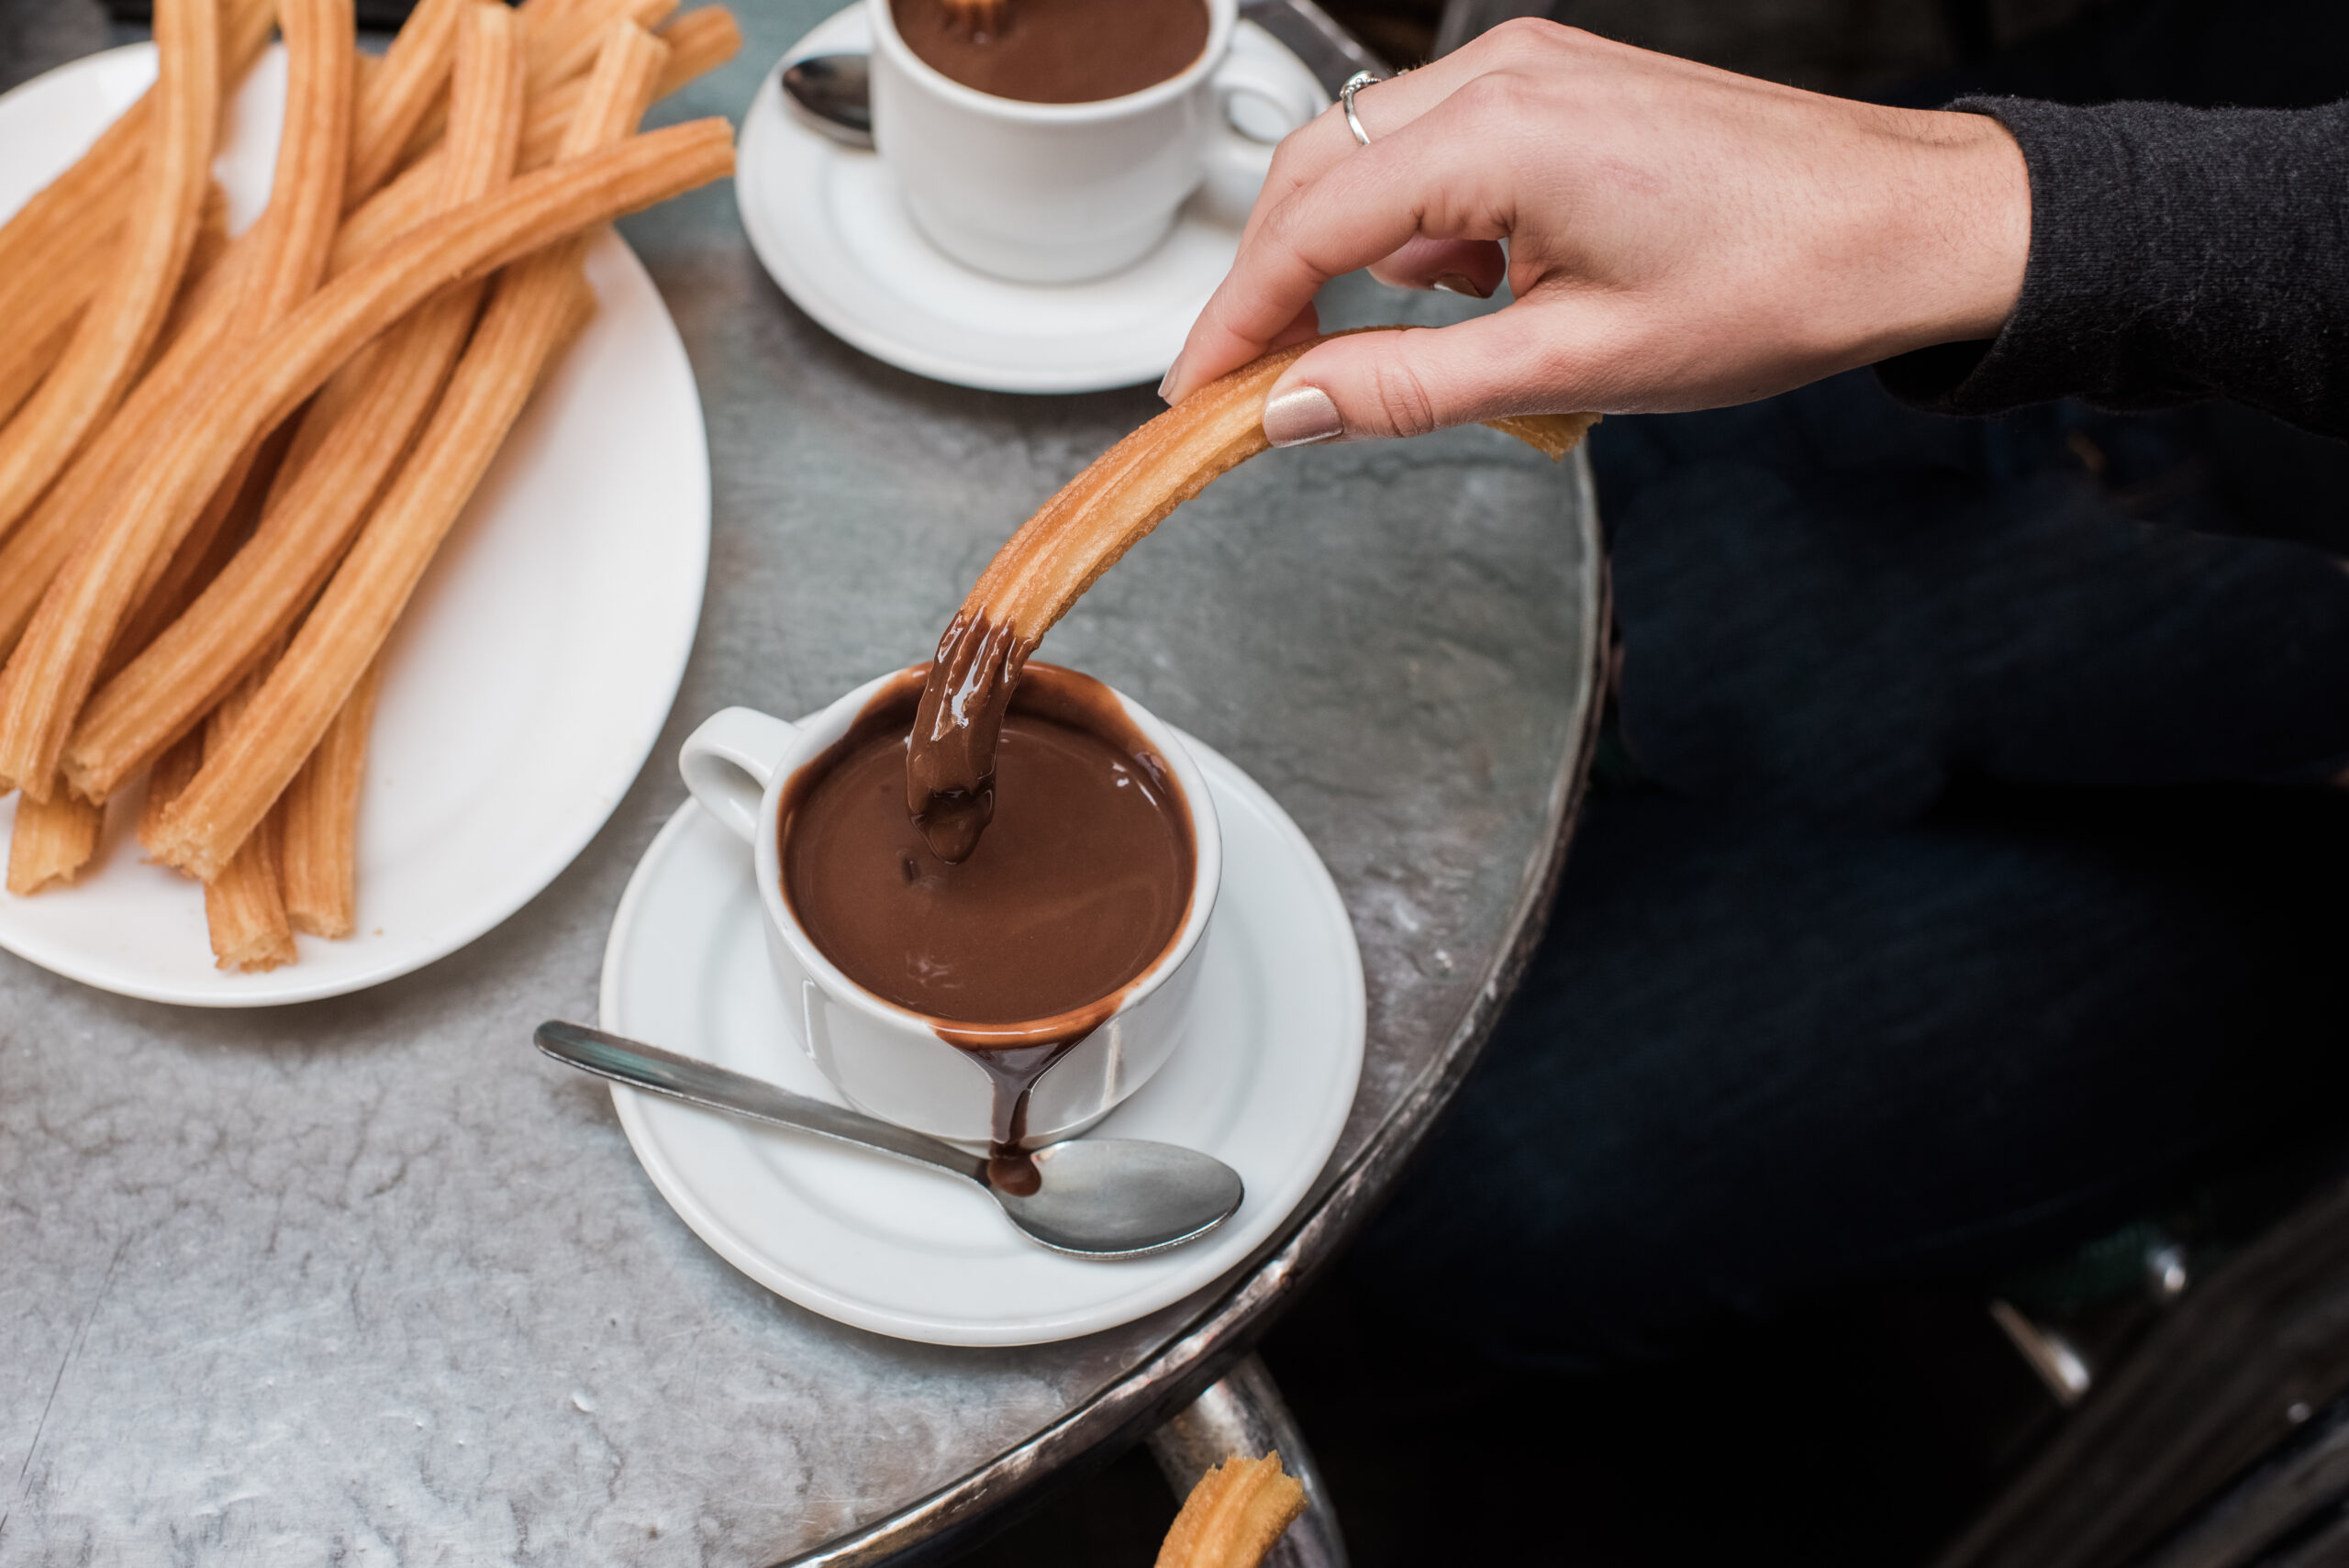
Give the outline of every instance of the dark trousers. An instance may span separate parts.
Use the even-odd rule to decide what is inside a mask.
[[[2133,1218],[2215,1170],[2349,1129],[2349,795],[2329,785],[2349,751],[2349,450],[2223,409],[2121,419],[2064,406],[1976,423],[1903,410],[1865,372],[1740,411],[1609,422],[1593,447],[1610,536],[1624,657],[1616,728],[1533,970],[1416,1173],[1360,1247],[1351,1273],[1420,1329],[1471,1337],[1499,1357],[1582,1366],[1659,1356],[1820,1291],[1896,1276],[1987,1276]]]

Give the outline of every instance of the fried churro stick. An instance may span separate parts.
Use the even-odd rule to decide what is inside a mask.
[[[1261,425],[1264,398],[1283,370],[1324,337],[1269,353],[1197,390],[1115,445],[1049,500],[996,554],[942,636],[917,714],[907,767],[907,806],[940,858],[959,862],[974,846],[991,811],[995,751],[1004,707],[1030,652],[1085,591],[1174,509],[1230,468],[1270,448]],[[1490,423],[1556,460],[1576,444],[1596,415],[1509,417]]]
[[[299,421],[287,421],[264,440],[237,489],[218,491],[177,551],[151,594],[125,622],[109,651],[102,682],[107,681],[149,648],[162,631],[187,611],[254,533],[267,498],[282,470],[298,456]]]
[[[8,356],[0,365],[0,426],[4,426],[8,418],[62,356],[80,317],[82,306],[77,306],[68,319],[41,337],[29,333],[18,340],[23,351]],[[98,257],[84,259],[100,265]]]
[[[526,6],[518,13],[524,23],[529,62],[529,95],[537,103],[563,82],[584,72],[594,61],[604,29],[614,21],[628,20],[650,30],[674,10],[679,0],[573,0],[562,6]],[[406,162],[422,159],[445,130],[445,106],[428,115],[407,143]]]
[[[349,938],[355,926],[358,807],[373,714],[382,681],[384,656],[379,653],[333,718],[319,743],[286,791],[277,810],[283,820],[283,884],[287,912],[295,930],[331,939]]]
[[[220,97],[218,16],[213,0],[158,0],[154,20],[161,63],[150,138],[118,253],[56,365],[0,434],[0,529],[12,525],[26,512],[128,389],[164,320],[195,240],[207,183]]]
[[[287,464],[253,538],[196,601],[129,664],[101,686],[80,716],[61,761],[68,783],[85,798],[101,801],[216,705],[317,592],[361,523],[367,506],[428,415],[473,326],[483,286],[463,284],[426,304],[328,382],[301,422],[297,461]],[[462,19],[444,210],[482,196],[504,182],[511,169],[523,116],[522,59],[515,14],[502,6],[469,3]]]
[[[419,0],[399,30],[362,95],[353,128],[351,160],[345,188],[346,211],[372,195],[395,169],[401,151],[449,83],[461,16],[473,7],[477,0]]]
[[[15,311],[0,298],[0,320],[10,323],[5,349],[0,347],[0,423],[5,423],[65,352],[97,279],[102,277],[118,246],[117,224],[100,230],[95,225],[66,238],[61,247],[40,259],[30,277],[45,283],[70,276],[83,281],[82,288],[43,287],[29,291],[33,296]],[[178,290],[156,341],[167,345],[184,321],[206,278],[228,243],[226,194],[216,181],[208,181],[195,235]],[[0,297],[10,293],[9,280],[0,279]]]
[[[162,432],[50,587],[0,679],[0,784],[46,791],[67,729],[90,691],[103,651],[150,572],[156,573],[250,441],[280,420],[364,343],[431,295],[576,231],[691,189],[732,172],[731,128],[717,117],[668,128],[519,178],[502,190],[423,224],[307,301],[276,333],[237,356],[201,421]]]
[[[396,622],[440,539],[456,520],[546,363],[591,313],[592,299],[584,282],[570,278],[562,295],[537,300],[546,314],[533,317],[495,310],[495,300],[417,451],[329,584],[242,721],[225,738],[208,743],[204,768],[168,810],[149,847],[159,860],[201,878],[234,855],[306,761]],[[539,350],[535,360],[517,356],[528,347]]]
[[[165,816],[153,848],[159,858],[200,877],[225,862],[261,824],[379,651],[446,533],[459,517],[550,361],[593,308],[580,266],[584,241],[574,238],[533,257],[501,276],[474,337],[417,448],[247,713],[221,745],[208,745],[204,769]],[[593,142],[623,136],[648,106],[664,50],[640,28],[614,25],[565,150],[578,156]]]
[[[153,845],[165,812],[200,769],[204,754],[205,727],[199,726],[164,752],[150,772],[148,790],[136,828],[136,836],[151,859]],[[33,802],[19,796],[19,809]]]
[[[264,972],[295,961],[297,951],[281,886],[281,823],[273,813],[248,838],[234,858],[204,882],[208,932],[217,969]],[[206,723],[207,752],[238,720],[262,676],[258,671],[223,702]]]
[[[74,878],[97,847],[105,807],[60,790],[46,803],[21,797],[10,857],[10,890],[24,895]],[[128,628],[111,662],[118,663],[123,651],[136,651],[160,628],[161,620],[183,609],[250,534],[291,430],[265,442],[262,458],[235,495],[217,498],[204,526],[213,528],[205,549],[185,552],[191,559],[177,562],[164,617]],[[159,814],[200,763],[202,737],[200,727],[188,737],[192,744],[174,783],[167,780],[165,764],[159,762],[141,820]],[[216,525],[210,516],[215,510],[221,515]]]
[[[104,807],[64,795],[47,803],[20,798],[11,835],[6,878],[7,892],[27,897],[51,886],[72,883],[95,854],[104,824]]]
[[[447,152],[444,145],[418,159],[349,216],[338,238],[328,272],[336,276],[421,219],[439,183]],[[653,95],[662,98],[734,57],[742,43],[739,24],[724,6],[709,6],[684,14],[657,35],[672,50]],[[575,77],[532,99],[517,167],[528,172],[543,166],[555,156],[586,85],[584,78]]]
[[[11,326],[0,338],[0,386],[21,384],[28,390],[39,373],[26,374],[23,360],[42,353],[50,333],[76,320],[106,274],[106,260],[118,246],[118,231],[138,194],[140,161],[150,139],[154,95],[151,88],[114,122],[72,165],[27,202],[0,229],[0,320]],[[243,76],[264,44],[273,17],[273,0],[232,0],[222,15],[220,58],[223,97]]]
[[[1277,1450],[1259,1460],[1234,1456],[1204,1474],[1186,1501],[1165,1538],[1156,1560],[1156,1568],[1254,1568],[1307,1506],[1303,1484],[1283,1473]]]

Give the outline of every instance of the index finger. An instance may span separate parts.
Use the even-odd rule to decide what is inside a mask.
[[[1488,208],[1484,178],[1491,170],[1474,139],[1456,135],[1460,108],[1449,101],[1361,147],[1347,139],[1350,155],[1333,161],[1268,206],[1262,203],[1228,272],[1197,318],[1161,393],[1171,401],[1275,345],[1330,279],[1383,260],[1419,235],[1441,239],[1494,239],[1504,231]]]

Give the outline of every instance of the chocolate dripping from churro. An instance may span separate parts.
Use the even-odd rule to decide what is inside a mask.
[[[911,817],[933,853],[951,865],[966,861],[994,815],[996,751],[1004,717],[1036,639],[1023,639],[979,616],[959,611],[941,639],[918,706],[907,759],[907,804]]]
[[[852,981],[885,1001],[922,1016],[941,1040],[963,1051],[991,1080],[990,1179],[1006,1192],[1031,1194],[1041,1179],[1025,1148],[1031,1090],[1052,1067],[1108,1021],[1133,985],[1179,939],[1196,880],[1197,856],[1181,784],[1105,687],[1044,663],[1022,684],[1028,650],[977,633],[964,671],[993,672],[977,688],[994,702],[983,750],[964,732],[950,755],[982,758],[991,785],[998,748],[1014,792],[983,852],[962,863],[936,864],[926,836],[896,809],[905,762],[898,755],[924,673],[908,672],[876,694],[843,736],[790,781],[778,808],[784,896],[811,940]],[[990,790],[972,788],[962,802],[993,801]]]

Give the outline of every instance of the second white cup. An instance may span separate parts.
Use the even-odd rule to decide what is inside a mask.
[[[1235,128],[1230,108],[1235,96],[1251,99],[1251,126],[1270,117],[1284,134],[1311,119],[1320,105],[1295,75],[1230,51],[1238,0],[1207,0],[1210,28],[1203,55],[1183,72],[1140,92],[1087,104],[1042,104],[996,96],[957,83],[918,58],[897,30],[889,0],[866,0],[874,42],[869,66],[875,148],[901,188],[915,223],[941,251],[972,268],[1017,282],[1060,284],[1105,275],[1135,262],[1164,238],[1184,201],[1213,172],[1262,183],[1271,145]]]

